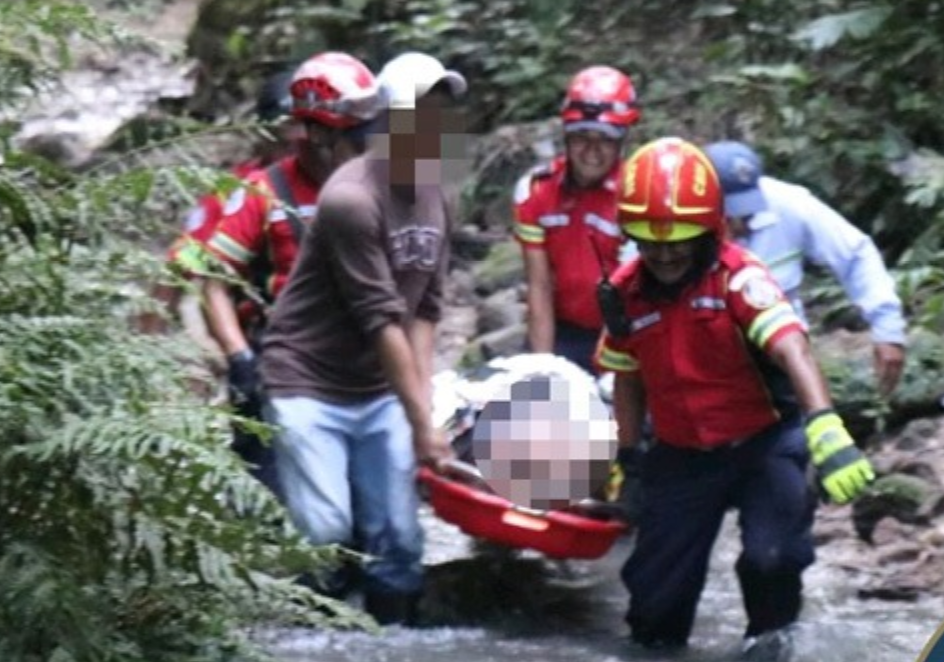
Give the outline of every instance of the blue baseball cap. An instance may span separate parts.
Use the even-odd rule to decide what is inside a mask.
[[[748,217],[767,209],[768,205],[759,185],[760,178],[763,174],[762,160],[755,151],[743,143],[735,141],[721,141],[705,146],[704,151],[711,161],[719,177],[724,195],[725,216],[730,217]]]

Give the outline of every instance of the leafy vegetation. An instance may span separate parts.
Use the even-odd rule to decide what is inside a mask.
[[[220,71],[230,75],[241,61],[292,60],[324,47],[349,50],[377,67],[393,53],[409,48],[426,49],[465,71],[472,82],[474,130],[487,132],[502,123],[539,120],[555,115],[566,79],[580,67],[602,61],[631,73],[639,92],[644,120],[634,131],[638,141],[673,133],[704,142],[729,137],[752,141],[767,158],[769,170],[805,184],[837,204],[850,219],[875,235],[890,261],[896,261],[938,221],[942,209],[940,165],[928,172],[929,159],[944,151],[944,133],[937,112],[944,101],[944,46],[939,37],[944,29],[944,9],[939,3],[920,0],[803,0],[787,4],[766,0],[666,3],[653,0],[577,2],[547,0],[479,2],[472,0],[340,0],[314,9],[302,2],[208,0],[195,37],[213,33],[232,48],[217,52]],[[231,12],[238,3],[242,15]]]
[[[0,480],[0,656],[5,662],[208,661],[260,656],[244,635],[243,626],[268,621],[367,627],[365,617],[292,582],[296,575],[337,561],[340,550],[310,548],[286,521],[281,507],[248,473],[228,447],[230,415],[221,408],[202,404],[214,387],[202,356],[177,338],[137,335],[131,320],[151,304],[141,284],[172,276],[141,246],[154,227],[146,221],[157,202],[182,198],[206,180],[206,169],[187,166],[142,168],[133,157],[112,168],[107,163],[82,174],[64,171],[39,158],[18,152],[8,141],[17,125],[10,119],[4,127],[0,193]],[[112,45],[119,33],[78,3],[29,1],[0,4],[0,77],[4,82],[0,111],[17,111],[30,90],[47,84],[66,65],[76,39]]]

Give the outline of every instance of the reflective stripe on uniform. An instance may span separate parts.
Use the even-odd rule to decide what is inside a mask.
[[[187,239],[184,244],[177,251],[172,263],[188,273],[205,273],[209,268],[211,255],[203,244],[191,239]]]
[[[210,248],[218,252],[227,258],[238,264],[249,264],[255,256],[255,253],[247,249],[242,245],[230,237],[218,231],[214,235],[208,244]]]
[[[769,309],[759,314],[753,321],[747,331],[747,335],[750,341],[759,347],[764,348],[769,340],[784,327],[800,323],[791,305],[784,300]]]
[[[600,367],[617,372],[633,372],[639,369],[638,363],[630,354],[623,352],[619,352],[604,345],[601,349],[598,359]]]
[[[542,227],[529,224],[519,223],[514,223],[514,231],[516,236],[521,242],[532,244],[541,244],[545,243],[545,231]]]

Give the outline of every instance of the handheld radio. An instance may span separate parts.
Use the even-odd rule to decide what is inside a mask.
[[[599,264],[601,272],[601,277],[596,286],[596,298],[607,330],[610,335],[616,337],[622,337],[628,335],[630,331],[630,326],[625,314],[625,309],[620,295],[617,289],[609,279],[606,266],[597,244],[593,239],[588,237],[591,243]]]

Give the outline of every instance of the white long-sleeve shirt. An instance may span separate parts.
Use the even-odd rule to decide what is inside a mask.
[[[764,176],[759,183],[769,208],[753,216],[748,225],[751,233],[737,240],[766,263],[802,319],[806,321],[803,305],[799,297],[803,276],[804,260],[828,268],[838,280],[849,298],[858,308],[869,325],[873,342],[905,344],[906,328],[901,302],[895,290],[895,285],[872,239],[803,187]]]

